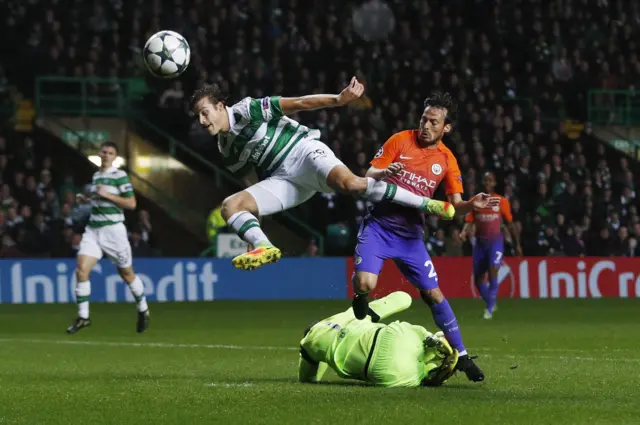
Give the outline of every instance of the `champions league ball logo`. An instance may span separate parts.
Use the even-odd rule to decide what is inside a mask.
[[[503,263],[498,272],[498,282],[499,288],[498,292],[499,296],[502,292],[503,298],[506,294],[505,295],[505,290],[508,294],[508,298],[512,298],[515,296],[516,284],[516,280],[514,275],[510,267],[505,263]],[[474,281],[474,276],[472,271],[470,282],[471,290],[474,298],[479,298],[479,294]],[[507,290],[502,289],[506,284]]]

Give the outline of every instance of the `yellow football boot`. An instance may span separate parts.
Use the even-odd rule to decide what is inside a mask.
[[[264,265],[277,262],[281,257],[282,255],[280,250],[274,246],[263,246],[234,257],[232,263],[235,268],[243,270],[254,270]]]

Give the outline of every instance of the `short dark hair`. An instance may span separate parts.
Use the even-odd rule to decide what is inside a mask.
[[[440,92],[435,92],[425,99],[424,104],[424,108],[430,107],[446,109],[445,124],[453,124],[457,113],[457,106],[450,94],[447,92],[444,93]]]
[[[206,85],[200,88],[195,90],[190,100],[189,106],[192,111],[197,103],[203,98],[207,98],[214,104],[221,102],[225,104],[227,97],[226,93],[224,93],[221,87],[217,84],[210,85]]]
[[[118,146],[115,142],[111,141],[105,141],[107,142],[103,142],[100,146],[100,150],[101,149],[105,147],[109,147],[113,148],[116,152],[117,155],[119,152]]]

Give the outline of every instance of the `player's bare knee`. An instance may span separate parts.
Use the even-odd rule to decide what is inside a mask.
[[[75,271],[76,277],[76,281],[79,282],[83,282],[89,280],[90,270],[85,267],[78,265]]]
[[[222,203],[221,208],[221,214],[224,219],[228,221],[231,216],[236,213],[242,211],[247,211],[253,214],[258,214],[256,201],[250,193],[246,191],[243,191],[227,197]]]
[[[432,289],[421,289],[420,292],[421,297],[426,304],[430,306],[441,303],[444,299],[444,296],[439,288]]]
[[[356,273],[353,280],[354,285],[354,289],[358,292],[362,293],[366,293],[370,292],[375,289],[377,282],[377,276],[370,273]]]
[[[129,267],[123,268],[118,270],[119,274],[124,281],[129,284],[130,283],[135,279],[135,273],[132,266]]]

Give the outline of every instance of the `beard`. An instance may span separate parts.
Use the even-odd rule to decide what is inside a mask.
[[[428,146],[433,145],[442,139],[443,133],[444,132],[441,132],[437,134],[431,131],[430,132],[420,131],[419,136],[419,140],[424,144]]]

